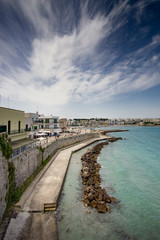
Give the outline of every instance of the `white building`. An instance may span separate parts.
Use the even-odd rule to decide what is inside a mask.
[[[31,131],[37,130],[41,128],[41,124],[39,120],[39,113],[37,112],[35,113],[25,113],[25,129]]]
[[[59,123],[59,118],[58,116],[54,116],[50,115],[52,116],[47,116],[41,115],[39,118],[39,119],[41,123],[41,129],[46,129],[52,131],[54,133],[58,133],[60,132]]]

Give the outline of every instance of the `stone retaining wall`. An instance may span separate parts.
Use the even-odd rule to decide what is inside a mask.
[[[9,161],[13,161],[15,168],[15,187],[17,188],[21,186],[27,178],[33,174],[37,168],[38,167],[41,165],[42,161],[42,153],[38,150],[40,149],[35,148],[28,151],[23,154],[22,154],[18,157],[17,157]]]
[[[0,221],[1,221],[4,211],[5,213],[6,205],[6,195],[8,191],[8,182],[9,184],[8,175],[8,167],[7,160],[2,156],[2,152],[0,150]]]
[[[39,149],[35,148],[30,150],[29,150],[19,156],[9,160],[11,162],[13,162],[15,169],[15,187],[17,188],[21,186],[27,178],[33,174],[37,168],[41,165],[42,161],[42,153]],[[44,160],[49,156],[51,156],[55,154],[57,150],[79,142],[86,141],[86,140],[99,137],[99,133],[88,133],[90,134],[77,135],[62,139],[58,139],[47,147],[44,152],[43,155]],[[5,198],[8,190],[8,166],[7,161],[2,155],[1,150],[0,153],[0,222],[2,218],[6,207],[6,202]]]

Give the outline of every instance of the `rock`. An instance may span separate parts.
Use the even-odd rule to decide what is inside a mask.
[[[110,213],[111,211],[110,206],[106,206],[107,211]]]
[[[106,203],[116,202],[118,200],[117,199],[108,195],[105,189],[101,188],[100,183],[101,183],[101,179],[100,174],[99,172],[101,167],[99,163],[97,163],[97,157],[103,147],[103,146],[109,144],[104,142],[98,144],[81,157],[81,161],[82,159],[82,167],[81,172],[82,182],[85,187],[84,188],[84,197],[83,202],[84,206],[90,206],[94,208],[97,208],[98,212],[103,213],[107,212],[106,211],[110,212],[110,207],[105,205],[107,204]],[[111,138],[111,141],[116,141],[116,138]]]
[[[84,189],[85,194],[86,193],[89,193],[90,191],[90,187],[87,187],[87,185]]]
[[[84,172],[81,174],[82,178],[88,178],[89,176],[89,172]]]
[[[106,198],[102,200],[106,201],[104,202],[111,203],[111,199],[110,198]]]
[[[94,197],[92,193],[90,193],[88,194],[88,198],[91,202],[92,201]]]
[[[94,187],[95,185],[95,189],[99,189],[100,188],[99,184],[95,183]]]
[[[90,204],[92,206],[90,207],[96,208],[97,206],[97,202],[94,200],[92,200]]]
[[[83,204],[86,208],[87,207],[91,204],[90,203],[88,199],[84,199],[86,200],[83,200]]]
[[[101,201],[97,203],[97,209],[99,213],[104,213],[108,210],[107,209],[106,205],[104,201]]]
[[[105,191],[103,194],[103,201],[108,202],[106,203],[111,203],[111,198]]]
[[[84,200],[88,199],[88,194],[86,192],[84,195]]]
[[[114,197],[110,197],[111,201],[114,202],[118,202],[118,200]]]
[[[102,201],[103,199],[103,197],[100,193],[98,196],[98,201]]]
[[[91,176],[87,182],[88,185],[93,185],[94,183],[94,179],[92,179]]]
[[[90,214],[92,212],[89,210],[87,210],[87,213]]]

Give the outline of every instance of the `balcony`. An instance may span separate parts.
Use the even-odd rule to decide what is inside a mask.
[[[23,133],[25,132],[25,129],[20,129],[22,130],[13,130],[9,132],[8,131],[8,135],[13,135]]]
[[[33,123],[43,123],[43,120],[34,120]]]

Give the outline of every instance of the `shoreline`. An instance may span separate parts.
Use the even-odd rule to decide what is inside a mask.
[[[52,239],[58,240],[56,218],[54,210],[56,209],[63,185],[69,164],[70,159],[73,152],[81,149],[97,141],[105,140],[109,136],[102,136],[98,138],[93,138],[89,140],[76,144],[75,146],[69,147],[65,150],[68,154],[63,153],[63,162],[61,156],[59,160],[54,159],[54,161],[50,160],[50,163],[48,169],[45,169],[44,175],[41,171],[40,174],[40,178],[36,177],[35,181],[39,180],[34,184],[34,179],[31,185],[22,196],[20,201],[16,204],[18,208],[15,208],[3,238],[5,240],[13,239],[13,235],[18,237],[22,235],[24,240],[28,233],[33,235],[32,238],[36,233],[32,230],[37,229],[42,229],[43,234],[45,240],[45,235],[50,231],[53,233],[52,238],[46,238],[54,240]],[[52,211],[54,213],[50,216],[48,215],[49,218],[45,218],[45,211]],[[51,221],[51,224],[54,230],[54,234],[52,230],[46,225],[46,221]],[[51,181],[51,183],[46,186],[46,182],[49,180],[51,175],[55,178],[55,181]],[[42,184],[43,188],[40,191],[38,195],[37,194],[38,187],[35,187]],[[52,173],[47,173],[48,170],[52,172],[53,170],[56,175]],[[61,166],[54,167],[57,162]],[[41,201],[40,196],[42,196],[45,200]],[[36,199],[34,199],[34,190],[36,194]],[[47,204],[47,209],[45,210],[45,204]],[[26,226],[30,226],[30,230],[25,230],[29,228]],[[57,177],[61,180],[57,182]],[[44,176],[48,178],[45,181]],[[47,193],[48,186],[50,190]],[[41,239],[40,236],[35,239]],[[23,203],[26,199],[28,202]],[[53,195],[55,200],[53,202]],[[55,188],[55,194],[53,192]],[[59,174],[62,175],[60,178]],[[61,148],[61,153],[63,150]]]
[[[51,221],[54,232],[54,239],[52,234],[52,239],[58,240],[57,226],[57,222],[56,217],[54,212],[58,204],[60,195],[62,190],[70,160],[72,153],[78,151],[83,148],[95,142],[105,140],[111,138],[111,136],[106,136],[106,134],[102,135],[103,132],[95,131],[100,134],[98,138],[91,138],[93,139],[83,141],[78,143],[73,146],[68,146],[65,151],[72,149],[68,156],[69,156],[66,163],[64,167],[64,171],[63,176],[61,179],[61,184],[57,187],[59,188],[58,193],[56,189],[56,197],[54,193],[45,201],[44,199],[44,207],[41,205],[39,203],[40,198],[38,197],[36,201],[30,200],[30,196],[34,198],[34,190],[38,191],[35,184],[39,184],[43,179],[43,175],[47,174],[48,169],[51,168],[55,171],[62,171],[62,162],[60,167],[56,168],[51,166],[56,163],[55,159],[50,161],[48,164],[48,168],[43,170],[39,173],[40,175],[40,179],[37,174],[36,178],[27,189],[22,196],[20,201],[16,204],[17,208],[15,208],[12,215],[8,225],[3,239],[10,240],[12,230],[15,234],[20,234],[24,235],[30,233],[31,230],[25,231],[27,229],[26,224],[30,226],[33,230],[37,228],[42,229],[46,232],[46,221]],[[49,219],[44,217],[45,212],[51,211],[54,213],[49,216]],[[52,191],[54,187],[57,183],[57,179],[56,182],[52,182],[51,184],[47,184],[47,187],[51,185]],[[43,196],[47,189],[45,185],[41,193]],[[25,200],[29,201],[29,205],[24,203]],[[16,230],[19,225],[20,233]],[[36,226],[38,220],[40,225]],[[59,163],[64,161],[59,159]],[[64,150],[62,147],[59,152]],[[53,197],[54,195],[55,202],[53,202]],[[37,208],[35,204],[36,202],[38,203]],[[55,154],[52,158],[56,158]],[[48,229],[47,232],[52,231]],[[66,154],[64,154],[64,155],[66,159]],[[46,180],[42,181],[46,183]],[[50,191],[46,194],[50,194]],[[33,182],[37,181],[37,183]],[[34,234],[33,232],[32,230],[32,234]],[[59,179],[59,174],[58,177]]]

